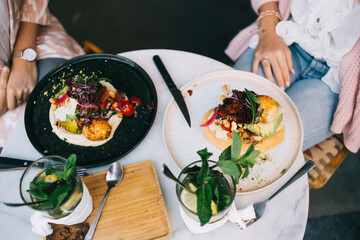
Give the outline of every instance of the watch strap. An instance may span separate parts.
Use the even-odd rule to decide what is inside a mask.
[[[22,58],[23,54],[23,50],[14,50],[12,55],[14,59],[15,58]]]

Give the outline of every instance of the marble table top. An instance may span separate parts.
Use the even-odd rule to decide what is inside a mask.
[[[170,239],[239,239],[265,239],[269,240],[290,239],[303,239],[307,221],[309,202],[309,193],[307,176],[305,175],[281,193],[269,203],[265,213],[261,219],[246,229],[240,231],[235,224],[229,222],[215,231],[196,235],[189,232],[181,218],[179,208],[179,204],[176,196],[174,183],[166,178],[161,172],[163,163],[167,164],[170,169],[177,170],[176,166],[167,152],[163,138],[162,130],[163,120],[166,108],[172,97],[152,59],[153,55],[159,55],[162,59],[177,86],[180,88],[188,82],[202,75],[212,72],[233,69],[229,66],[204,56],[186,52],[171,50],[139,50],[118,54],[132,60],[142,67],[153,80],[158,96],[158,109],[154,124],[147,136],[137,148],[119,161],[124,165],[146,160],[153,160],[156,169],[169,217],[172,230],[172,235]],[[0,239],[16,239],[39,240],[43,238],[31,232],[31,224],[29,218],[34,211],[27,207],[11,208],[0,204]],[[22,118],[11,134],[1,154],[3,156],[35,160],[41,156],[32,146],[26,135]],[[304,157],[300,154],[287,175],[282,178],[270,187],[258,192],[244,195],[237,195],[236,204],[239,209],[250,203],[264,200],[272,194],[304,164]],[[0,172],[0,201],[21,202],[19,191],[19,183],[22,171]],[[109,165],[88,169],[89,174],[107,170]]]

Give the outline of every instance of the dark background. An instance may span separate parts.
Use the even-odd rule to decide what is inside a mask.
[[[239,30],[245,27],[255,20],[256,16],[251,7],[250,1],[230,0],[226,1],[214,0],[134,0],[130,1],[108,0],[62,0],[60,1],[50,1],[50,9],[62,23],[69,34],[75,38],[81,45],[84,40],[91,41],[108,53],[117,53],[141,49],[174,49],[192,52],[207,56],[226,63],[231,63],[230,59],[224,54],[224,50],[231,39]]]
[[[255,20],[256,16],[251,7],[250,0],[136,0],[129,1],[111,0],[52,0],[49,6],[52,13],[60,20],[67,31],[72,36],[81,44],[85,40],[91,41],[106,52],[114,54],[129,51],[143,49],[173,49],[187,51],[207,56],[230,65],[232,61],[224,54],[224,50],[232,38],[243,28],[247,26]],[[355,154],[349,154],[332,178],[321,190],[310,190],[309,218],[304,239],[314,240],[351,239],[360,240],[360,153]]]

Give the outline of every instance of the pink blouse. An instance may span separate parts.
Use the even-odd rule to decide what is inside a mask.
[[[10,24],[10,47],[12,52],[14,47],[19,27],[21,21],[35,23],[39,25],[36,46],[36,50],[38,54],[37,59],[54,58],[62,58],[69,59],[84,54],[84,52],[78,43],[70,36],[66,32],[56,17],[51,14],[48,8],[48,0],[8,0]],[[25,102],[23,104],[15,109],[16,110],[6,112],[0,119],[0,147],[3,147],[7,138],[23,114],[25,109]]]

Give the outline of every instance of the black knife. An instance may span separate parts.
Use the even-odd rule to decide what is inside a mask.
[[[191,125],[190,116],[181,91],[177,88],[174,82],[165,67],[162,61],[158,55],[154,55],[156,56],[153,56],[153,60],[158,69],[162,76],[170,91],[173,96],[175,101],[179,107],[189,126],[191,127]]]
[[[5,157],[0,157],[0,169],[6,169],[16,167],[28,167],[34,161],[28,160],[22,160],[13,158]]]

